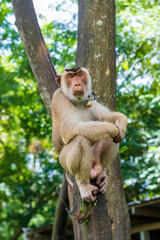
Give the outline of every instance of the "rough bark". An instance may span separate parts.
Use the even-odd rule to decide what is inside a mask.
[[[13,7],[16,18],[16,23],[15,23],[17,27],[26,52],[33,72],[35,78],[42,98],[46,107],[48,112],[51,113],[50,109],[52,96],[54,91],[58,87],[56,83],[55,78],[56,72],[45,43],[38,23],[33,4],[32,0],[12,0]]]
[[[108,178],[109,180],[106,195],[108,203],[108,210],[111,218],[113,222],[112,229],[112,234],[113,240],[129,240],[131,239],[130,232],[130,222],[128,210],[124,194],[122,182],[122,177],[120,163],[120,158],[118,155],[114,162],[111,166],[108,171]]]
[[[115,109],[116,105],[116,78],[115,55],[115,4],[114,0],[105,0],[101,1],[93,0],[95,1],[87,0],[79,0],[79,10],[78,33],[78,44],[76,62],[77,66],[81,65],[90,68],[93,74],[93,88],[99,101],[104,104],[107,104],[111,109]]]
[[[65,240],[66,238],[66,229],[68,213],[67,212],[65,209],[65,207],[64,202],[68,208],[69,204],[68,199],[68,195],[67,184],[65,177],[64,177],[61,190],[56,209],[55,216],[54,224],[52,234],[52,240]]]
[[[78,46],[77,51],[76,66],[84,66],[90,68],[93,74],[93,88],[99,101],[104,104],[108,105],[110,109],[116,110],[116,76],[115,53],[115,1],[113,0],[94,1],[88,0],[79,0],[79,13],[78,36]],[[126,203],[122,186],[122,178],[120,166],[120,159],[118,156],[108,171],[109,181],[107,193],[108,209],[110,216],[113,221],[112,232],[112,236],[113,240],[130,240],[130,224],[128,210]],[[101,212],[99,212],[99,216],[98,218],[100,222],[104,221],[103,216],[101,219]],[[98,232],[105,231],[107,234],[107,230],[100,227]],[[90,231],[89,227],[85,230],[86,234]],[[109,239],[107,238],[93,238],[96,239]],[[92,229],[96,226],[93,224]]]

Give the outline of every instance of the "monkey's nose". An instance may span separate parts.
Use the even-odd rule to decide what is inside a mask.
[[[82,85],[79,83],[80,84],[75,84],[74,86],[78,87]]]

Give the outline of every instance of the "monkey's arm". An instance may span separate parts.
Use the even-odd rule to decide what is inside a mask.
[[[76,136],[78,135],[82,135],[86,137],[92,141],[95,142],[110,136],[113,138],[117,136],[118,134],[118,128],[114,125],[112,123],[106,122],[96,121],[92,121],[84,122],[80,117],[77,111],[71,102],[67,100],[67,99],[62,93],[60,89],[55,92],[55,93],[53,97],[51,109],[52,111],[52,120],[56,125],[59,132],[65,144],[66,144],[70,141]]]
[[[100,121],[106,121],[111,123],[115,125],[119,130],[119,132],[115,139],[115,141],[116,143],[122,141],[123,137],[124,138],[127,127],[127,118],[123,113],[117,112],[113,112],[106,107],[102,106],[102,105],[95,101],[93,106],[92,113],[95,118],[96,119]]]
[[[118,128],[114,125],[112,123],[106,122],[92,121],[88,121],[90,122],[81,122],[77,123],[77,124],[73,130],[76,135],[82,135],[86,137],[92,141],[94,142],[99,141],[104,138],[109,137],[115,138],[117,136],[118,132]]]
[[[92,121],[86,122],[75,122],[71,120],[70,121],[68,125],[68,121],[64,121],[60,126],[59,130],[63,140],[65,144],[66,144],[71,141],[74,137],[78,135],[82,135],[86,137],[92,141],[93,142],[100,141],[100,140],[110,136],[111,137],[114,139],[118,134],[118,132],[119,132],[117,127],[111,123],[107,122]]]

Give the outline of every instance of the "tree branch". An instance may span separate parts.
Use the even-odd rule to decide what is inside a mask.
[[[20,236],[23,231],[22,232],[22,228],[19,228],[11,238],[11,240],[17,240],[19,236]]]
[[[65,240],[66,238],[66,229],[67,219],[68,215],[66,210],[65,209],[64,204],[61,199],[63,199],[63,200],[68,207],[69,205],[68,198],[67,183],[66,179],[64,176],[62,186],[56,209],[55,218],[53,227],[52,236],[51,240]]]
[[[39,26],[34,8],[32,0],[11,0],[16,18],[16,23],[15,23],[17,27],[26,52],[33,72],[35,78],[42,98],[49,114],[51,114],[50,108],[53,92],[59,87],[56,83],[55,78],[56,72],[45,43]]]

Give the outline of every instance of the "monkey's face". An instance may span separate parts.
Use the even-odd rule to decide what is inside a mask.
[[[61,75],[60,83],[61,85],[62,90],[65,96],[66,96],[71,100],[75,102],[81,102],[86,100],[88,96],[91,91],[91,76],[87,68],[74,68],[72,69],[66,69]]]

